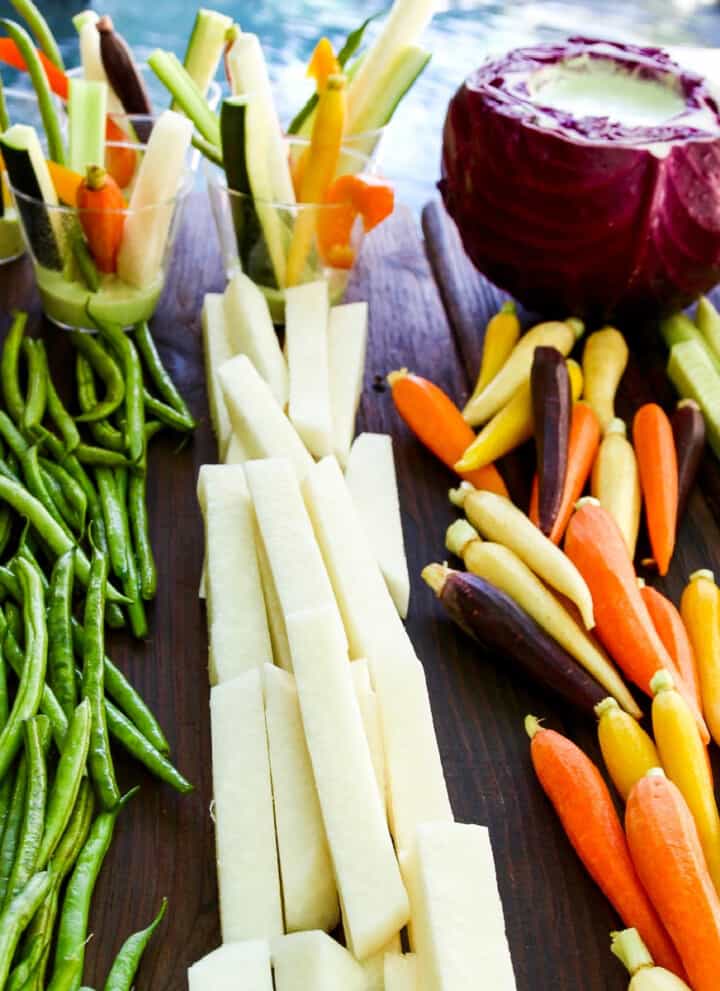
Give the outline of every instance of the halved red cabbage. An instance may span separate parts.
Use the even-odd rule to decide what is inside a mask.
[[[622,313],[654,314],[683,307],[720,281],[720,111],[703,78],[681,68],[659,49],[574,38],[563,44],[520,49],[484,65],[466,80],[451,101],[445,124],[440,188],[447,208],[456,222],[468,255],[483,274],[529,307],[550,314],[575,313],[595,320]],[[672,86],[684,103],[684,110],[653,126],[632,126],[601,116],[581,117],[540,105],[528,84],[538,72],[579,59],[610,61],[619,70]]]

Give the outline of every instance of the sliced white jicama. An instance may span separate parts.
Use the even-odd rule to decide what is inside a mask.
[[[345,476],[349,490],[386,583],[401,617],[406,618],[409,603],[410,583],[403,534],[392,440],[389,435],[362,433],[353,443],[347,465]]]
[[[176,196],[180,192],[185,176],[186,156],[192,139],[193,125],[189,118],[168,109],[158,117],[155,123],[137,174],[130,200],[117,262],[117,275],[127,283],[138,288],[145,288],[153,284],[159,277],[176,205]]]
[[[241,465],[250,460],[250,456],[241,439],[237,434],[231,433],[229,442],[225,453],[224,462],[227,465]]]
[[[109,114],[124,117],[126,113],[120,100],[110,85],[103,63],[100,48],[100,36],[96,26],[99,16],[95,11],[88,9],[73,17],[73,23],[78,33],[81,61],[84,78],[89,81],[104,83],[107,87],[107,110]]]
[[[329,370],[331,410],[333,426],[333,451],[342,467],[346,465],[355,431],[355,421],[360,400],[366,360],[368,324],[368,304],[364,302],[355,302],[331,307],[328,324]]]
[[[248,461],[245,469],[258,527],[268,559],[274,582],[285,617],[296,611],[322,605],[331,605],[336,608],[332,587],[302,497],[299,485],[289,462],[282,458]]]
[[[236,991],[239,987],[244,991],[273,991],[273,983],[269,942],[260,939],[227,943],[219,947],[191,966],[188,971],[189,991]]]
[[[384,808],[386,804],[385,759],[382,728],[377,698],[372,687],[368,663],[366,659],[360,659],[351,663],[351,670],[355,690],[369,746],[381,801]]]
[[[292,425],[276,401],[269,387],[246,355],[238,355],[220,367],[219,376],[233,431],[238,435],[246,449],[254,458],[286,458],[291,462],[299,480],[303,479],[314,463],[312,458]]]
[[[410,910],[380,800],[368,745],[352,681],[342,625],[335,607],[327,605],[288,615],[286,622],[304,728],[338,887],[347,942],[354,956],[361,960],[380,950],[407,922]]]
[[[375,954],[361,962],[365,975],[366,991],[384,991],[385,987],[384,974],[384,962],[387,954],[402,954],[400,934],[397,934],[388,944]]]
[[[275,664],[287,671],[292,671],[292,665],[284,616],[267,553],[256,520],[255,525],[255,543],[263,593]]]
[[[206,383],[210,416],[216,438],[220,460],[225,457],[232,430],[218,374],[219,368],[233,356],[225,326],[223,298],[222,294],[210,293],[205,295],[202,310],[202,327]]]
[[[286,933],[316,929],[330,932],[339,922],[339,907],[337,891],[311,763],[307,748],[294,678],[291,674],[271,665],[266,665],[263,672],[266,719],[274,801],[277,838]]]
[[[198,497],[205,523],[207,574],[206,590],[210,649],[210,679],[212,684],[229,680],[252,668],[259,668],[267,662],[272,662],[272,650],[255,548],[253,509],[242,466],[202,465],[198,480]]]
[[[288,375],[287,366],[274,328],[266,299],[259,287],[244,273],[238,272],[230,280],[224,294],[224,309],[226,329],[233,354],[245,354],[269,386],[280,406],[284,408],[288,398]]]
[[[253,669],[236,679],[211,688],[211,715],[212,761],[218,880],[222,937],[225,943],[250,939],[269,939],[283,933],[282,906],[261,672]]]
[[[479,974],[484,984],[495,991],[515,991],[516,983],[506,934],[503,910],[498,889],[492,848],[487,828],[479,825],[428,823],[419,827],[406,872],[412,878],[409,886],[414,936],[418,967],[424,991],[477,991]]]
[[[285,327],[289,374],[289,397],[288,416],[310,452],[318,458],[332,453],[332,427],[328,362],[328,283],[322,280],[286,289],[285,297]]]
[[[274,940],[272,944],[272,958],[276,991],[367,991],[364,971],[347,950],[321,930],[298,933],[293,933]]]
[[[417,967],[417,958],[414,954],[387,953],[384,959],[384,991],[420,991],[419,978]]]

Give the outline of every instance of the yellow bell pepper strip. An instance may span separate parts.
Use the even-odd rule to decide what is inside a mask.
[[[502,368],[480,393],[468,402],[463,411],[463,415],[468,423],[473,426],[479,426],[485,423],[507,403],[518,389],[529,380],[535,348],[539,346],[554,347],[567,357],[576,341],[584,331],[584,324],[575,318],[571,318],[563,322],[554,321],[537,325],[521,337]]]
[[[604,762],[609,775],[618,792],[625,802],[634,786],[652,767],[661,766],[660,758],[653,740],[634,718],[620,708],[615,698],[609,696],[595,707],[595,712],[598,718],[598,738]]]
[[[466,520],[458,520],[450,526],[446,534],[446,549],[463,559],[467,570],[509,596],[607,691],[625,708],[632,712],[638,711],[633,698],[617,671],[605,654],[581,627],[571,614],[530,569],[512,550],[497,543],[482,541],[473,527]]]
[[[306,76],[316,81],[316,93],[320,93],[325,89],[330,76],[342,73],[342,68],[336,56],[331,43],[327,37],[322,37],[316,45],[307,67]]]
[[[680,612],[691,642],[698,667],[703,711],[708,728],[714,740],[720,744],[720,591],[715,583],[713,572],[702,568],[692,574],[681,598]]]
[[[714,793],[712,774],[706,749],[700,737],[694,716],[684,699],[675,688],[671,673],[662,669],[652,678],[651,685],[654,696],[652,707],[652,721],[655,738],[665,772],[681,792],[694,818],[710,875],[716,888],[720,891],[720,819]]]
[[[591,493],[611,515],[621,531],[631,559],[634,559],[640,523],[642,502],[638,465],[633,446],[627,438],[627,426],[620,418],[612,418],[606,427],[596,458],[591,477]]]
[[[61,203],[68,206],[77,206],[77,196],[84,179],[82,175],[70,169],[51,160],[47,160],[47,167],[57,195]]]
[[[585,377],[585,400],[591,405],[599,419],[602,429],[606,428],[615,415],[614,410],[615,397],[619,384],[628,362],[629,351],[623,335],[614,327],[607,327],[590,335],[586,342],[583,355],[583,370]]]
[[[529,380],[518,389],[510,400],[483,428],[465,452],[454,468],[459,472],[471,471],[491,463],[507,454],[531,438],[533,434],[533,415],[531,389]],[[583,378],[580,366],[570,359],[567,364],[573,402],[581,395]]]
[[[510,355],[521,334],[521,326],[517,314],[516,304],[512,301],[506,301],[498,312],[489,321],[486,327],[479,373],[470,401],[477,397],[501,369]]]
[[[390,215],[394,208],[394,192],[391,186],[376,179],[347,174],[339,177],[330,184],[324,199],[325,206],[318,211],[317,224],[318,247],[325,264],[335,268],[351,268],[354,261],[355,251],[351,244],[351,237],[356,219],[360,217],[366,234]]]
[[[688,985],[678,976],[665,968],[654,965],[653,959],[636,929],[632,928],[623,931],[611,933],[611,951],[624,965],[631,977],[628,991],[691,991]]]
[[[340,153],[346,113],[346,81],[344,75],[333,75],[328,78],[326,87],[320,96],[313,129],[308,159],[301,180],[298,199],[300,204],[321,204],[334,177]],[[299,209],[288,256],[287,271],[287,286],[296,285],[300,282],[312,244],[316,226],[315,219],[316,208],[312,207],[305,210]]]

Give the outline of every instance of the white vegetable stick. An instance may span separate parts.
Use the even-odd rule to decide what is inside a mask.
[[[268,386],[245,355],[238,355],[220,367],[219,376],[233,430],[241,439],[246,449],[254,458],[288,458],[292,463],[298,479],[302,480],[312,466],[313,460],[290,422],[276,401]]]
[[[385,991],[419,991],[419,977],[417,969],[417,959],[414,953],[407,954],[391,953],[385,955],[384,966]]]
[[[516,985],[506,934],[503,910],[497,886],[495,866],[488,830],[483,826],[458,824],[428,823],[418,827],[416,845],[410,856],[412,914],[418,966],[424,991],[477,991],[479,974],[487,986],[495,991],[515,991]]]
[[[284,408],[288,399],[288,377],[287,366],[272,321],[268,305],[263,293],[249,277],[238,271],[229,282],[224,294],[224,310],[227,332],[233,354],[245,354],[268,384],[279,405]]]
[[[210,679],[212,684],[229,680],[252,668],[260,668],[267,662],[272,663],[272,650],[255,549],[253,510],[242,466],[202,465],[199,474],[197,492],[205,523],[207,566],[207,607],[210,638]]]
[[[282,904],[275,835],[275,826],[261,675],[260,670],[252,670],[236,679],[211,688],[211,710],[212,764],[221,925],[223,941],[230,942],[248,939],[269,939],[283,932]]]
[[[363,722],[383,808],[386,806],[385,755],[384,753],[382,729],[377,698],[371,684],[368,662],[364,658],[351,663],[351,670],[355,690]]]
[[[225,465],[239,465],[243,464],[250,459],[250,454],[246,449],[241,438],[232,431],[224,458]]]
[[[293,676],[277,667],[267,664],[263,672],[266,720],[275,811],[276,828],[286,933],[314,929],[330,931],[338,924],[340,915],[337,891],[311,763],[306,744],[296,687]]]
[[[347,943],[356,959],[364,959],[381,949],[408,921],[408,903],[383,812],[348,661],[342,625],[335,607],[327,605],[286,616],[286,622],[304,728],[340,897]]]
[[[328,283],[323,280],[289,288],[285,292],[285,327],[289,374],[289,397],[288,416],[310,452],[318,458],[332,453],[332,429],[328,359]]]
[[[355,302],[331,307],[328,324],[330,397],[333,427],[333,450],[340,464],[345,467],[355,432],[355,421],[361,395],[366,359],[368,322],[368,306],[366,302]]]
[[[392,440],[389,435],[362,433],[353,443],[347,465],[345,476],[351,495],[384,578],[400,616],[404,619],[407,615],[410,592],[410,583],[403,534]]]
[[[276,991],[366,991],[364,971],[347,950],[321,930],[286,935],[273,941],[272,954]]]
[[[276,588],[266,550],[255,520],[255,544],[258,563],[275,664],[288,671],[292,671],[292,664],[285,623],[282,607]]]
[[[78,31],[81,62],[83,69],[83,75],[86,80],[105,83],[108,89],[107,98],[107,110],[109,114],[125,117],[126,113],[117,95],[110,85],[103,65],[100,47],[100,35],[96,26],[99,16],[95,11],[87,10],[82,15],[82,25]]]
[[[384,963],[386,955],[390,953],[395,954],[401,954],[402,952],[400,935],[398,933],[388,944],[375,954],[360,963],[365,973],[366,991],[384,991],[385,987],[384,972]]]
[[[238,987],[245,991],[273,991],[273,984],[269,943],[264,940],[248,940],[243,942],[226,943],[210,953],[190,967],[188,971],[189,991],[237,991]]]
[[[205,295],[202,312],[202,326],[206,385],[210,415],[217,442],[220,461],[225,457],[232,430],[218,375],[219,367],[232,357],[232,353],[225,326],[223,298],[222,294],[211,293]]]
[[[417,825],[428,821],[454,821],[439,750],[423,666],[417,659],[410,662],[399,660],[391,655],[379,655],[370,659],[370,669],[381,721],[385,760],[386,793],[390,826],[398,851],[406,850],[412,845]]]
[[[117,260],[117,274],[122,280],[137,288],[146,288],[158,280],[176,206],[175,198],[182,186],[185,175],[185,163],[193,132],[193,124],[187,117],[167,109],[156,120],[134,183]]]
[[[336,608],[332,587],[305,508],[298,482],[288,461],[279,457],[247,462],[245,469],[259,531],[261,535],[275,585],[285,618],[292,612],[327,604]]]

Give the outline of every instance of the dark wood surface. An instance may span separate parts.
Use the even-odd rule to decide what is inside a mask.
[[[459,403],[464,400],[477,367],[482,328],[499,297],[467,264],[453,227],[439,208],[431,205],[422,217],[430,266],[417,220],[403,209],[367,239],[348,297],[370,300],[370,345],[358,428],[393,434],[412,584],[409,630],[427,673],[444,767],[457,820],[489,824],[519,991],[621,991],[628,983],[608,952],[608,933],[619,921],[578,864],[532,774],[522,720],[527,711],[542,716],[598,758],[593,726],[514,676],[508,660],[486,658],[448,622],[419,576],[425,563],[444,559],[444,531],[455,515],[446,498],[452,476],[417,444],[397,417],[382,380],[393,367],[407,366],[438,381]],[[197,787],[191,797],[180,797],[132,766],[122,765],[123,784],[139,782],[143,790],[123,814],[94,899],[86,983],[102,987],[110,961],[126,935],[149,922],[164,894],[171,899],[167,918],[148,952],[137,983],[138,991],[182,991],[187,967],[219,943],[213,831],[210,815],[211,786],[205,610],[196,596],[202,558],[202,532],[194,491],[199,465],[216,460],[216,449],[209,423],[201,353],[200,312],[203,294],[224,287],[219,254],[206,202],[200,195],[191,198],[165,294],[152,327],[163,357],[200,422],[193,442],[179,451],[174,437],[162,435],[151,447],[149,497],[153,540],[160,575],[158,598],[150,611],[151,637],[141,645],[122,635],[110,635],[110,653],[152,704],[167,731],[177,763]],[[719,565],[716,517],[720,505],[717,467],[709,459],[702,472],[707,499],[695,494],[682,533],[682,543],[665,586],[676,599],[688,572],[697,567]],[[53,373],[67,386],[71,382],[71,351],[63,334],[42,322],[27,261],[0,268],[0,297],[8,308],[30,308],[33,328],[48,340]],[[642,333],[639,339],[642,353],[628,374],[621,406],[624,415],[645,398],[673,399],[662,374],[658,346]]]

